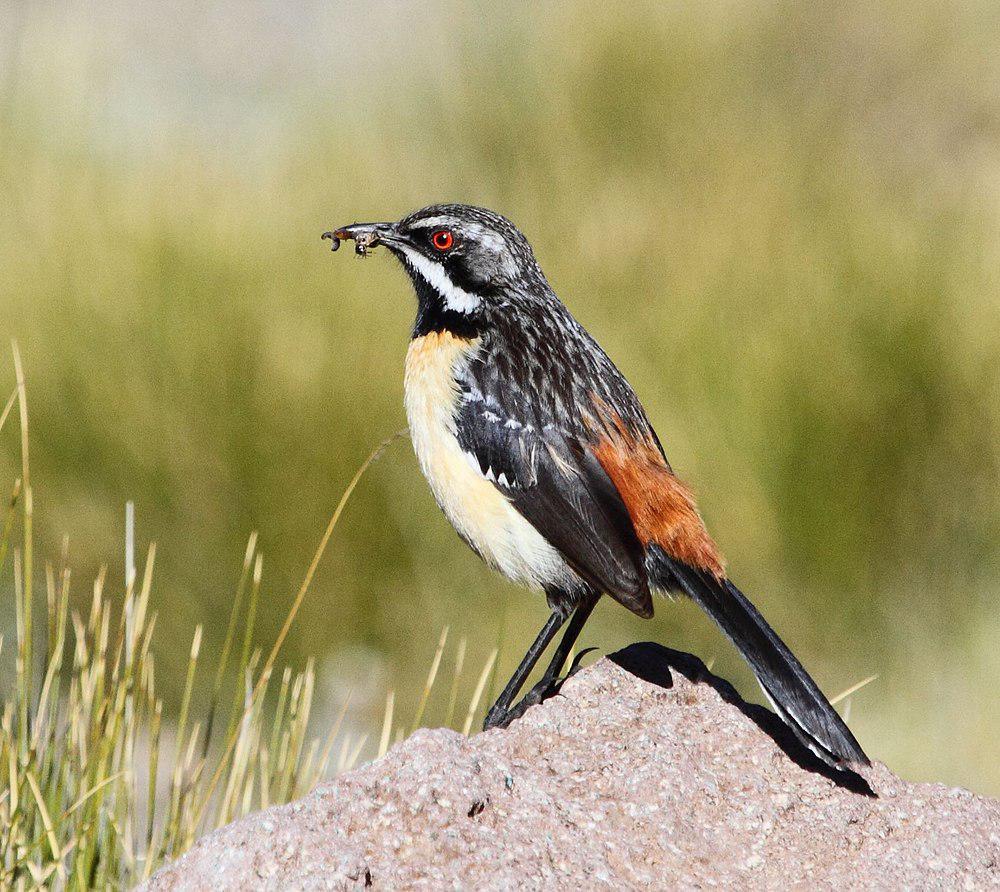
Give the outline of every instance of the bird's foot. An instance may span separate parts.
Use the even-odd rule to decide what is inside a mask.
[[[596,648],[587,648],[577,654],[565,676],[553,678],[543,677],[517,704],[504,709],[499,702],[494,704],[488,712],[484,721],[483,730],[508,727],[510,723],[519,718],[531,707],[539,704],[558,693],[564,683],[580,670],[582,657]]]
[[[506,728],[515,720],[523,716],[527,709],[542,702],[557,692],[561,681],[557,680],[542,679],[517,703],[505,709],[499,704],[495,704],[488,712],[483,725],[484,731],[494,728]]]
[[[595,647],[588,647],[580,651],[576,654],[570,667],[565,676],[559,680],[559,686],[561,687],[563,683],[576,674],[582,668],[582,659],[588,654],[599,649]]]
[[[486,731],[496,728],[506,728],[510,720],[507,717],[509,710],[500,708],[500,704],[494,704],[487,713],[481,730]]]

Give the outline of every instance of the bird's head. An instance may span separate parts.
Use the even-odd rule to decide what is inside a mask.
[[[529,244],[520,231],[506,218],[489,210],[461,204],[428,206],[396,222],[351,224],[323,234],[337,247],[340,240],[355,240],[356,252],[363,256],[372,248],[384,246],[400,260],[413,281],[423,313],[435,313],[471,319],[488,311],[490,305],[541,285],[547,287]]]

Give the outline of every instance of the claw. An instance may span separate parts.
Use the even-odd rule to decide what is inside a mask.
[[[588,654],[599,649],[595,647],[590,647],[582,650],[576,654],[570,667],[560,683],[564,682],[577,673],[582,668],[582,659]]]
[[[517,717],[513,714],[514,710],[513,708],[504,711],[498,710],[495,705],[487,714],[483,724],[483,731],[488,731],[495,728],[507,728],[513,719]]]
[[[494,728],[506,728],[515,720],[521,718],[528,709],[543,702],[557,693],[563,680],[558,679],[550,681],[543,678],[531,688],[519,702],[502,712],[493,707],[487,715],[483,727],[484,731]]]

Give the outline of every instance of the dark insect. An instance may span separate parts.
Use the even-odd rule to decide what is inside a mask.
[[[378,242],[378,236],[373,232],[360,232],[354,235],[355,243],[355,251],[358,256],[363,257],[367,257],[370,250],[377,246]]]
[[[322,233],[322,239],[330,239],[332,243],[332,251],[338,250],[341,241],[351,239],[355,241],[355,253],[362,258],[367,257],[370,251],[381,244],[379,234],[374,226],[370,224],[354,224]]]
[[[331,251],[338,251],[342,238],[353,238],[355,241],[355,251],[358,256],[363,257],[367,257],[370,250],[378,244],[378,236],[373,232],[363,232],[355,234],[347,233],[343,230],[325,231],[320,238],[331,240],[332,244]]]

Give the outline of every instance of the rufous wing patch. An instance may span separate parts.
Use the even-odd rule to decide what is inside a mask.
[[[630,515],[636,533],[645,548],[655,542],[670,556],[688,565],[711,573],[720,579],[725,577],[724,562],[699,513],[692,492],[668,467],[652,437],[638,437],[629,431],[621,419],[605,410],[600,412],[602,423],[595,450],[596,457],[615,486]]]

